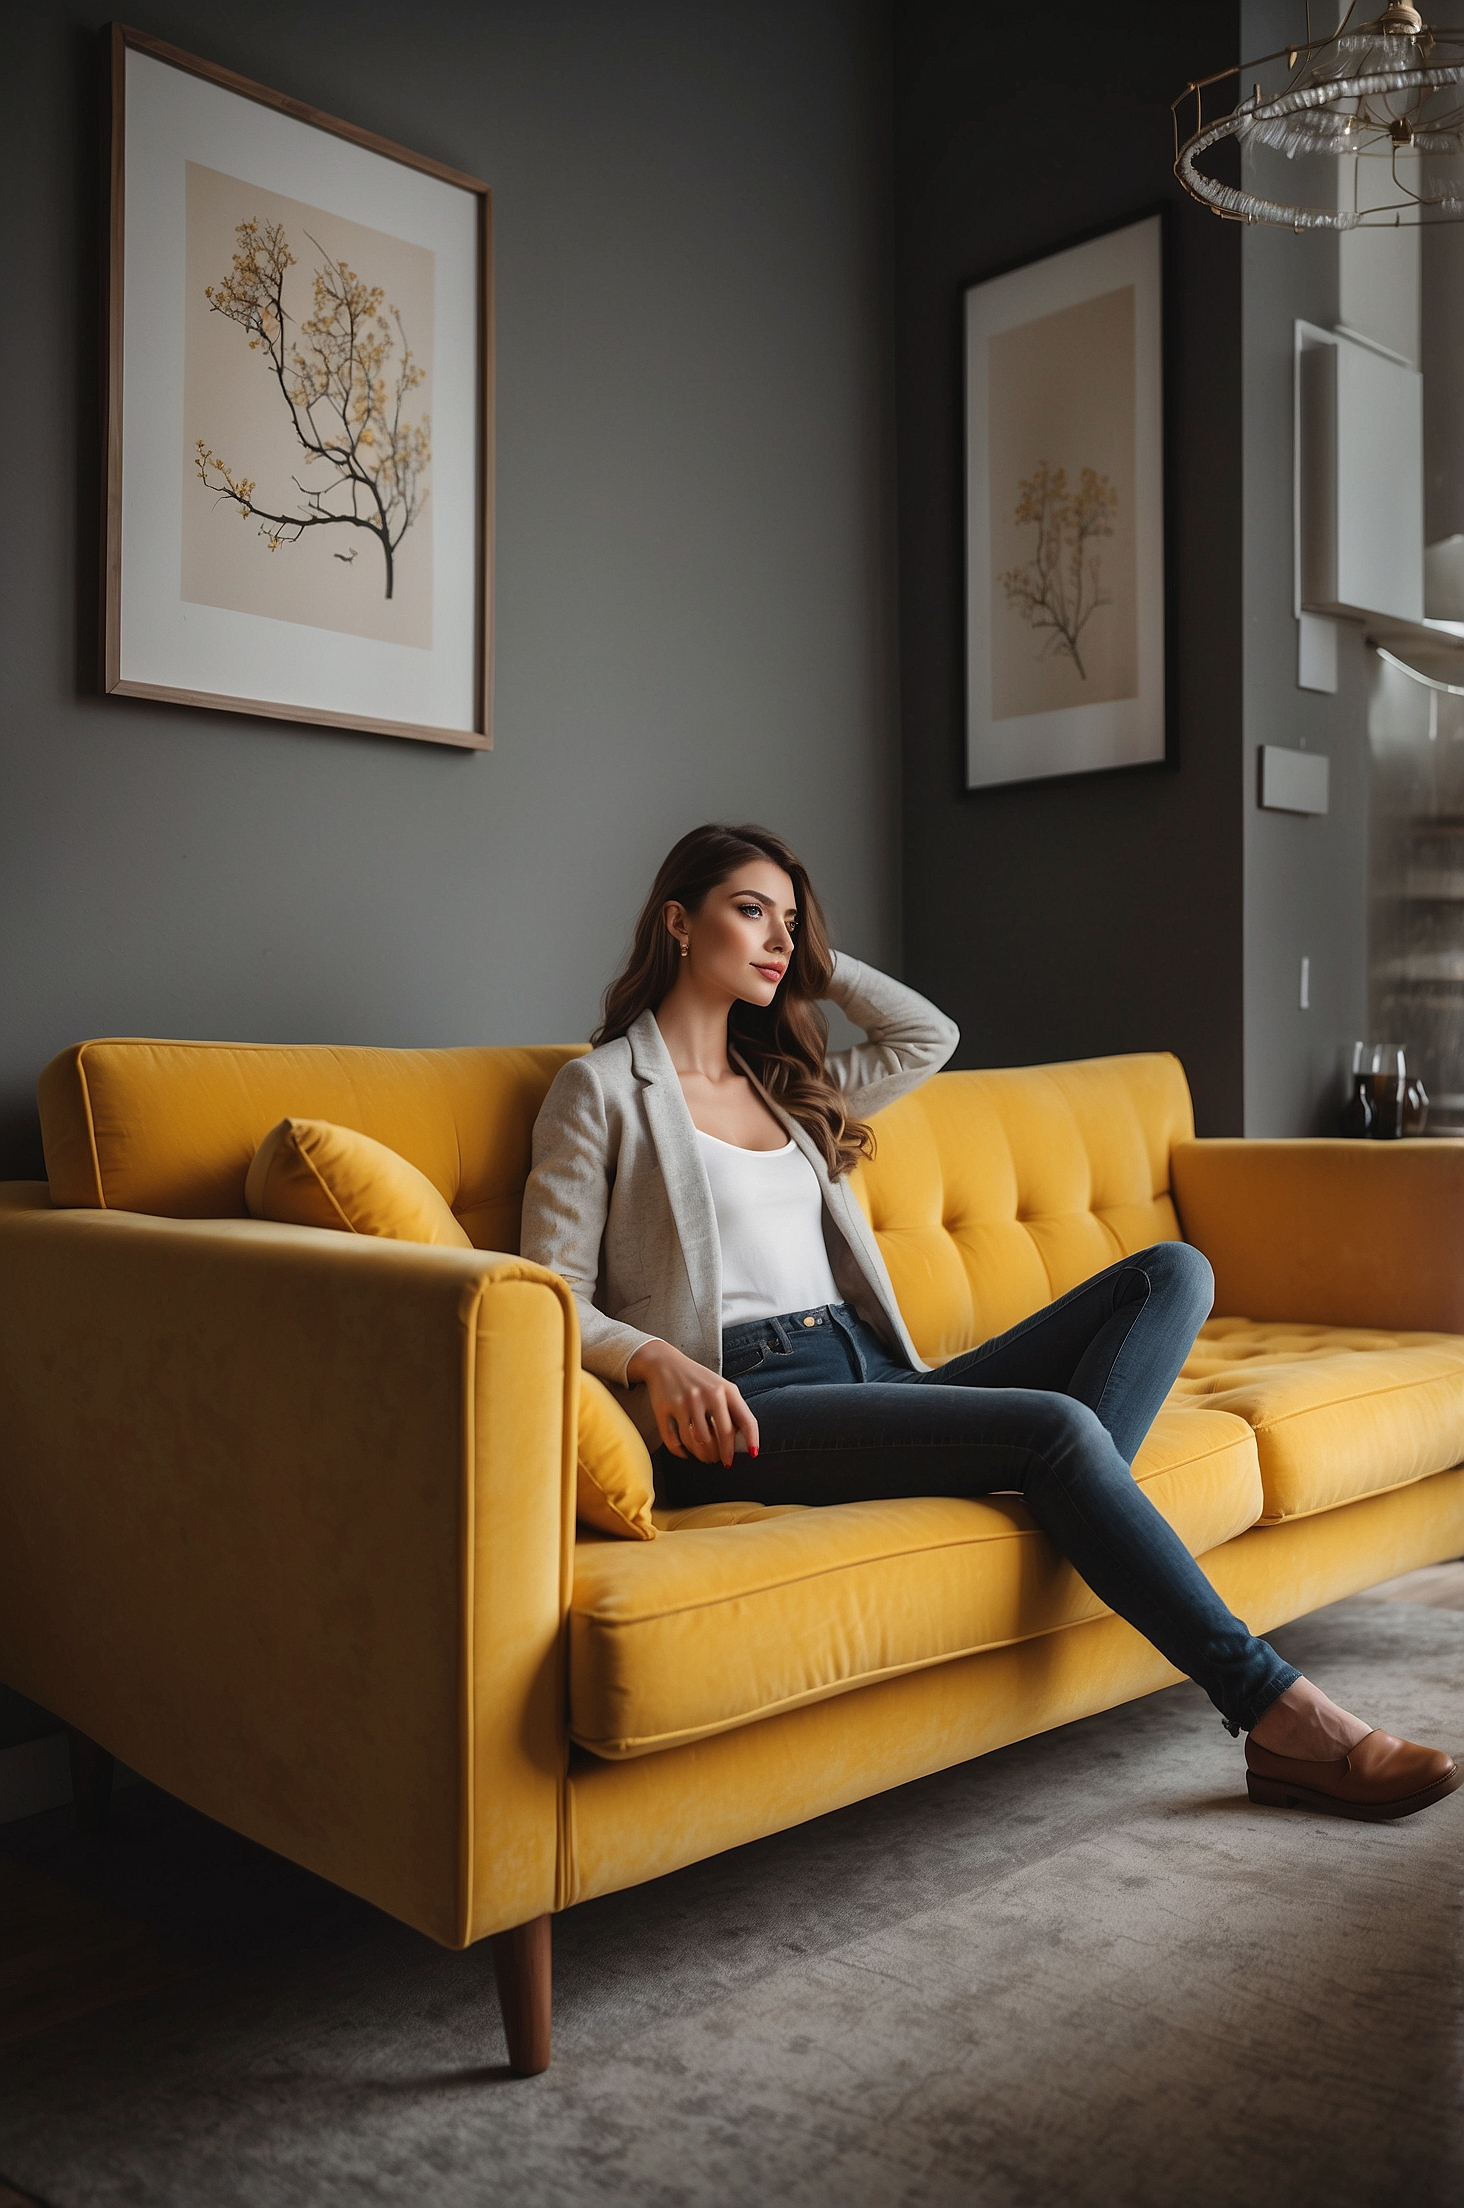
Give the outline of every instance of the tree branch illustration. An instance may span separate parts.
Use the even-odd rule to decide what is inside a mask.
[[[1069,494],[1065,469],[1052,469],[1043,460],[1031,478],[1021,480],[1014,518],[1019,527],[1035,527],[1037,540],[1031,561],[1000,574],[1008,602],[1033,629],[1047,632],[1041,650],[1068,654],[1082,679],[1087,680],[1078,640],[1095,611],[1111,602],[1102,592],[1100,556],[1088,549],[1093,539],[1112,535],[1118,494],[1106,478],[1087,466],[1081,470],[1078,490]]]
[[[244,519],[255,519],[271,552],[317,528],[353,528],[376,538],[385,561],[385,596],[393,597],[396,551],[428,500],[424,480],[430,461],[430,422],[411,423],[404,417],[404,400],[423,380],[395,306],[383,310],[385,294],[311,240],[322,260],[314,272],[312,311],[291,340],[283,293],[287,271],[296,264],[282,225],[251,220],[235,226],[238,243],[228,275],[204,289],[211,309],[240,325],[277,385],[308,470],[324,466],[330,480],[317,484],[291,477],[300,500],[293,511],[274,510],[258,502],[256,482],[227,464],[201,437],[196,444],[195,467],[200,480]],[[335,557],[353,561],[354,550]]]

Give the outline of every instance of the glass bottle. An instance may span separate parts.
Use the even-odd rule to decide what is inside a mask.
[[[1338,1118],[1339,1131],[1345,1137],[1356,1139],[1369,1137],[1374,1130],[1376,1118],[1371,1091],[1371,1060],[1368,1046],[1361,1041],[1353,1045],[1350,1078],[1350,1092]]]
[[[1403,1047],[1391,1044],[1377,1044],[1372,1051],[1371,1090],[1376,1119],[1373,1132],[1376,1139],[1396,1139],[1401,1135],[1404,1101],[1407,1083],[1406,1057]]]

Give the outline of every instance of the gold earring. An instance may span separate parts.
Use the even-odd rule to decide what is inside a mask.
[[[685,939],[680,939],[680,955],[684,958],[689,956],[689,941]]]

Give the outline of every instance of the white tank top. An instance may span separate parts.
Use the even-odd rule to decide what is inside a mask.
[[[807,1310],[842,1300],[832,1274],[822,1229],[822,1198],[818,1180],[808,1160],[791,1139],[780,1151],[750,1151],[696,1131],[710,1185],[721,1247],[722,1273],[721,1322],[724,1328],[760,1318]]]

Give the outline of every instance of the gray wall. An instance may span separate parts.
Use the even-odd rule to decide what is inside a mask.
[[[1366,655],[1360,627],[1338,623],[1338,690],[1332,695],[1298,688],[1293,567],[1293,342],[1298,317],[1329,328],[1339,319],[1337,236],[1256,226],[1242,232],[1244,397],[1244,732],[1238,794],[1244,825],[1244,1004],[1245,1134],[1270,1137],[1335,1131],[1340,1048],[1363,1035],[1367,1024],[1368,777]],[[1264,743],[1324,752],[1330,760],[1330,811],[1309,818],[1259,809],[1257,798],[1257,754]],[[1272,53],[1294,34],[1289,0],[1244,0],[1243,49],[1247,55]],[[1247,178],[1285,198],[1335,189],[1331,173],[1308,177],[1307,164],[1272,155]],[[1300,1009],[1300,960],[1310,958],[1310,1010]]]
[[[1425,229],[1421,242],[1422,255],[1425,482],[1425,542],[1430,544],[1464,532],[1464,410],[1459,397],[1464,388],[1464,225],[1448,224]]]
[[[1141,31],[1067,0],[1032,15],[949,0],[909,0],[896,13],[896,166],[907,975],[961,1019],[963,1064],[1001,1064],[1150,1048],[1175,1049],[1188,1069],[1202,1132],[1239,1132],[1242,1120],[1241,515],[1240,234],[1184,200],[1172,176],[1170,99],[1187,80],[1235,57],[1239,16],[1232,0],[1206,0],[1145,15]],[[1171,694],[1177,766],[966,793],[962,785],[962,557],[959,303],[962,285],[1163,201],[1173,209],[1168,269]]]
[[[6,347],[9,515],[0,543],[5,718],[0,738],[0,1171],[40,1171],[31,1095],[38,1067],[67,1041],[101,1032],[418,1044],[575,1038],[585,1034],[654,864],[673,835],[708,814],[764,818],[802,847],[850,949],[892,962],[898,953],[887,327],[888,66],[883,9],[869,0],[420,0],[416,3],[156,0],[139,20],[146,29],[488,179],[496,193],[499,416],[497,748],[490,756],[97,697],[93,691],[95,532],[95,31],[107,9],[41,4],[9,15],[4,297],[24,304],[29,344]]]
[[[1330,1127],[1339,1047],[1366,1027],[1367,752],[1364,649],[1358,629],[1343,627],[1335,697],[1298,689],[1292,590],[1292,324],[1337,321],[1337,241],[1220,223],[1183,198],[1171,174],[1170,99],[1187,80],[1293,36],[1291,0],[1206,1],[1158,15],[1132,41],[1071,0],[1045,11],[1037,47],[1027,22],[941,0],[913,0],[896,15],[896,145],[907,974],[962,1019],[964,1064],[992,1064],[1155,1047],[1176,1049],[1189,1072],[1201,1132],[1289,1135]],[[959,302],[963,284],[1163,202],[1172,208],[1168,267],[1171,697],[1177,768],[964,792]],[[1262,742],[1325,749],[1331,761],[1331,812],[1318,821],[1260,812],[1255,771]],[[1311,1010],[1299,1007],[1301,956],[1311,958]]]

